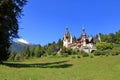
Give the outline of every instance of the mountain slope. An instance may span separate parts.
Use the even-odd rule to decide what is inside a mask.
[[[29,46],[31,49],[35,48],[37,46],[33,44],[27,44],[19,42],[12,42],[11,46],[10,47],[10,51],[14,51],[19,53],[23,51],[25,47]]]

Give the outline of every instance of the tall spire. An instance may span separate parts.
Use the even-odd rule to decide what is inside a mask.
[[[70,32],[68,30],[68,26],[66,26],[66,32]]]
[[[84,25],[82,25],[82,35],[86,35]]]
[[[99,32],[98,37],[98,39],[101,43],[101,37]]]
[[[66,26],[66,33],[64,34],[69,35],[70,34],[68,28],[68,26]]]
[[[85,31],[84,25],[82,25],[82,31]]]

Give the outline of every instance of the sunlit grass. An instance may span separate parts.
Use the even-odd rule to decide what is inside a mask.
[[[0,80],[120,80],[120,76],[119,78],[120,72],[120,56],[111,56],[105,57],[107,56],[100,57],[100,56],[92,58],[88,57],[84,58],[74,58],[74,60],[71,56],[69,57],[64,58],[62,57],[46,57],[35,59],[30,59],[23,62],[5,62],[5,64],[4,65],[0,65]]]

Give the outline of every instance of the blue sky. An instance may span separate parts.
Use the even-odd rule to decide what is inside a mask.
[[[19,26],[20,24],[20,28],[24,28],[19,30],[19,34],[21,37],[23,39],[31,43],[44,45],[51,42],[56,41],[60,38],[62,39],[65,32],[66,26],[68,26],[69,30],[73,37],[74,36],[79,37],[81,34],[82,25],[84,25],[86,32],[89,35],[93,35],[93,36],[99,33],[102,33],[107,34],[112,32],[113,33],[114,33],[120,29],[120,0],[29,0],[23,11],[24,15],[20,21]]]

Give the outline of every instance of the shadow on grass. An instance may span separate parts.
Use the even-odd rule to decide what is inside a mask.
[[[69,64],[65,63],[69,61],[67,61],[58,61],[58,62],[44,63],[31,64],[17,63],[6,63],[8,62],[2,64],[5,65],[9,67],[20,68],[67,68],[72,66],[74,64]]]

